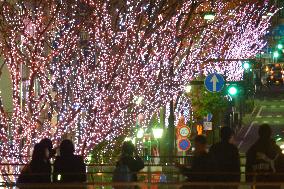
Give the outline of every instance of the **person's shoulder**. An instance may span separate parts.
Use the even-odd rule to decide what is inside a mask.
[[[238,152],[238,147],[234,144],[229,143],[229,145],[233,150],[237,150]]]
[[[120,163],[128,165],[129,164],[134,161],[135,161],[134,157],[130,156],[122,156],[119,161]]]
[[[56,156],[54,162],[59,162],[63,160],[64,159],[60,156]]]
[[[77,161],[81,161],[84,162],[84,160],[83,156],[79,155],[74,155],[74,159]]]
[[[222,144],[219,142],[214,144],[209,148],[209,152],[213,152],[219,149]]]

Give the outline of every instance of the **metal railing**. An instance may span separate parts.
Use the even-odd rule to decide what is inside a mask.
[[[111,182],[91,182],[87,183],[30,183],[24,184],[6,183],[2,183],[0,186],[2,188],[9,188],[13,189],[22,188],[38,188],[36,189],[43,188],[65,188],[96,189],[109,189],[116,188],[123,189],[121,188],[128,189],[134,189],[135,186],[139,186],[140,189],[177,189],[183,186],[187,188],[196,187],[204,187],[212,189],[219,189],[225,187],[229,187],[225,189],[229,189],[236,188],[241,189],[248,189],[253,187],[262,186],[266,186],[267,188],[272,187],[280,187],[284,185],[284,182],[275,182],[271,183],[263,182],[252,182],[248,183],[238,182],[225,182],[227,183],[221,182],[218,183],[214,182],[183,182],[161,183],[154,183],[132,182],[127,183]]]

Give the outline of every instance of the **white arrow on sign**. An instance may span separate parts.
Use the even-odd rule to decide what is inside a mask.
[[[217,91],[216,86],[219,81],[215,74],[214,74],[211,79],[210,82],[214,83],[213,84],[213,92],[216,92]]]

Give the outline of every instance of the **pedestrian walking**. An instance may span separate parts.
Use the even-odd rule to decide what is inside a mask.
[[[19,176],[17,182],[17,184],[25,184],[44,183],[50,183],[51,181],[51,168],[50,164],[48,160],[49,156],[49,152],[47,148],[42,144],[40,143],[36,143],[38,144],[35,144],[32,156],[32,158],[31,162],[24,167]],[[31,187],[27,186],[24,186],[19,188],[24,188],[26,189]],[[40,188],[40,186],[39,186],[35,188]]]
[[[140,170],[144,168],[144,164],[143,160],[139,157],[138,153],[134,145],[129,141],[125,141],[122,146],[120,158],[117,163],[113,175],[113,182],[134,182],[138,181],[137,174]],[[124,189],[137,188],[137,187],[117,186],[113,188],[120,189]]]
[[[197,135],[194,140],[194,144],[195,148],[193,158],[192,156],[190,164],[191,166],[192,167],[188,168],[182,165],[178,165],[179,170],[180,169],[181,173],[187,177],[187,181],[190,182],[202,183],[206,182],[210,182],[210,177],[209,173],[211,172],[211,165],[210,158],[207,151],[207,142],[206,137],[202,135]],[[185,185],[180,188],[183,189],[189,188],[192,189],[207,189],[211,187],[209,186],[197,186],[199,185],[193,186],[187,186]]]
[[[257,141],[250,147],[246,154],[246,182],[280,182],[281,180],[277,174],[280,165],[276,163],[280,158],[282,156],[280,148],[271,137],[272,131],[268,124],[264,124],[259,126],[258,133],[259,137]],[[271,185],[269,186],[264,186],[256,185],[256,189],[280,189],[280,186]]]
[[[228,186],[216,186],[216,188],[221,189],[221,188],[228,189],[238,188],[238,186],[234,186],[229,182],[240,182],[240,160],[239,153],[237,147],[233,144],[232,143],[232,139],[234,134],[231,128],[229,127],[224,127],[221,129],[220,138],[221,136],[221,141],[211,146],[210,150],[209,148],[209,153],[212,163],[213,174],[211,178],[212,178],[214,182],[220,182],[224,183],[228,182]]]
[[[74,155],[75,149],[74,145],[71,140],[66,139],[62,141],[59,148],[60,148],[60,156],[57,156],[55,161],[54,164],[54,172],[53,176],[54,176],[53,180],[54,182],[65,183],[80,183],[85,182],[87,178],[86,175],[86,166],[84,162],[83,157],[79,155]],[[79,188],[83,188],[85,187],[81,187]]]

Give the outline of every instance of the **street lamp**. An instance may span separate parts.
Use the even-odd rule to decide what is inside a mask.
[[[190,85],[186,85],[184,88],[184,89],[186,93],[190,93],[192,88],[192,86]]]
[[[136,137],[139,139],[143,138],[144,134],[144,131],[141,127],[137,132]]]
[[[151,155],[155,155],[154,156],[153,160],[155,164],[159,164],[160,163],[159,152],[159,147],[160,149],[159,144],[159,139],[162,138],[163,133],[163,129],[161,128],[154,128],[152,129],[154,137],[157,141],[157,148],[155,149],[155,153]]]
[[[155,139],[159,139],[162,138],[163,133],[163,129],[161,128],[153,128],[152,131],[153,129],[153,134]]]

